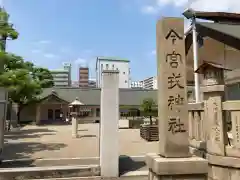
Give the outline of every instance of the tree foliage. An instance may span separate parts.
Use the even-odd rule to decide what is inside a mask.
[[[40,67],[34,67],[33,72],[32,70],[33,74],[33,78],[34,77],[36,81],[38,81],[42,89],[43,88],[48,88],[53,86],[54,85],[53,80],[53,79],[52,75],[48,69]]]
[[[9,14],[2,8],[0,8],[0,33],[1,37],[0,46],[1,50],[5,51],[5,46],[6,40],[14,40],[18,38],[19,33],[13,28],[13,24],[9,23]]]
[[[156,115],[157,111],[157,107],[155,101],[151,98],[147,98],[145,99],[144,99],[141,105],[141,109],[144,115],[149,117],[150,119],[150,125],[154,124],[152,122],[152,116]]]
[[[2,52],[0,52],[0,59],[2,63],[3,61],[4,66],[3,70],[0,74],[0,86],[6,87],[8,91],[9,101],[17,103],[19,105],[18,114],[18,121],[19,119],[20,113],[24,105],[28,104],[37,100],[39,94],[41,94],[43,88],[53,87],[53,78],[49,70],[44,68],[39,67],[35,67],[33,63],[29,62],[25,62],[22,57],[13,54]]]
[[[19,105],[18,114],[18,121],[19,119],[21,110],[23,106],[37,100],[39,94],[41,94],[43,88],[53,87],[53,78],[49,70],[44,68],[34,66],[34,64],[30,62],[26,61],[20,56],[10,53],[5,53],[5,48],[6,40],[13,40],[17,39],[19,35],[17,31],[13,27],[13,25],[8,22],[9,16],[7,12],[2,8],[0,8],[0,46],[1,50],[0,55],[0,86],[6,87],[8,91],[9,101],[17,103]]]
[[[16,69],[14,70],[10,70],[0,75],[0,86],[3,86],[7,88],[10,100],[13,102],[20,104],[18,105],[23,105],[28,103],[34,100],[36,100],[37,96],[41,93],[41,88],[40,83],[39,83],[32,78],[27,69]]]
[[[54,86],[53,85],[53,78],[49,70],[41,67],[36,67],[33,63],[26,61],[20,56],[15,55],[10,53],[0,52],[0,60],[3,62],[4,66],[3,70],[0,74],[0,85],[8,88],[9,92],[9,95],[12,101],[23,104],[25,104],[35,98],[31,97],[38,95],[41,91],[42,88],[46,88]],[[25,98],[20,97],[25,95]],[[31,88],[31,91],[27,90]],[[24,93],[21,91],[25,91]],[[32,89],[35,88],[35,90]]]

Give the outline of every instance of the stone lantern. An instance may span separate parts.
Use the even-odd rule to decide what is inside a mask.
[[[225,68],[221,65],[216,63],[204,61],[204,63],[194,72],[201,74],[203,74],[203,85],[206,86],[220,85],[224,85],[224,71],[230,71],[230,69],[227,69]]]
[[[84,104],[80,102],[77,96],[76,98],[73,102],[69,104],[69,108],[70,106],[71,108],[70,114],[72,118],[72,136],[75,138],[79,137],[78,136],[78,114],[80,110],[80,107]]]
[[[225,130],[225,122],[223,117],[222,108],[222,102],[224,101],[225,97],[224,71],[230,71],[230,69],[227,69],[221,65],[216,63],[209,62],[204,62],[195,72],[204,75],[203,82],[203,86],[201,90],[204,96],[204,112],[205,116],[203,119],[203,126],[204,138],[206,141],[207,152],[218,155],[225,156],[225,145],[227,141],[227,134]]]

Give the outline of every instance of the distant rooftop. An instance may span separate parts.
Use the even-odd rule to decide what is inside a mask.
[[[122,58],[116,57],[109,57],[101,56],[96,58],[98,59],[96,60],[100,60],[111,61],[119,61],[126,62],[130,62],[130,60]]]
[[[55,70],[50,70],[50,72],[55,73],[68,72],[70,71],[63,69],[53,69]]]

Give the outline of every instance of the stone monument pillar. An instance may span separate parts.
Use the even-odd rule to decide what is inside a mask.
[[[114,70],[105,70],[102,74],[102,79],[101,100],[101,104],[100,108],[101,108],[100,131],[100,159],[101,177],[119,177],[119,145],[118,147],[119,141],[118,135],[119,113],[119,72]]]
[[[226,126],[223,118],[222,107],[222,102],[224,98],[225,91],[224,78],[224,70],[230,70],[225,68],[221,65],[216,63],[210,62],[205,61],[196,71],[196,72],[204,75],[202,91],[204,94],[204,103],[205,123],[207,139],[207,152],[210,154],[225,156],[225,144],[227,144],[227,129],[225,129]]]
[[[159,152],[155,154],[148,154],[146,161],[149,168],[149,180],[205,180],[207,177],[207,160],[197,157],[192,157],[189,151],[188,130],[188,120],[187,97],[186,72],[185,52],[184,33],[184,20],[181,18],[164,18],[157,22],[157,38],[158,82],[158,92],[159,140]]]

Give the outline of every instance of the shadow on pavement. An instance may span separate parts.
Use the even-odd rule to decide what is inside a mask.
[[[56,135],[53,133],[45,133],[43,134],[17,134],[19,135],[13,134],[6,134],[4,137],[4,139],[7,141],[5,142],[9,142],[6,140],[15,140],[19,139],[32,138],[40,138],[41,136],[52,135]]]
[[[5,133],[4,138],[4,142],[7,143],[9,142],[7,141],[14,140],[21,140],[27,138],[39,138],[46,135],[53,135],[57,134],[55,132],[57,131],[46,129],[48,128],[44,129],[40,128],[30,129],[23,129],[19,128],[21,129],[16,129]]]
[[[4,150],[2,156],[5,159],[20,159],[31,158],[32,154],[42,151],[52,151],[59,150],[62,148],[66,147],[67,145],[63,143],[47,143],[29,142],[19,142],[21,143],[15,142],[9,142],[4,145]]]
[[[146,164],[144,160],[143,161],[141,157],[141,159],[133,158],[129,156],[123,155],[122,154],[119,158],[119,175],[122,175],[130,171],[138,171],[142,170],[146,168]]]

